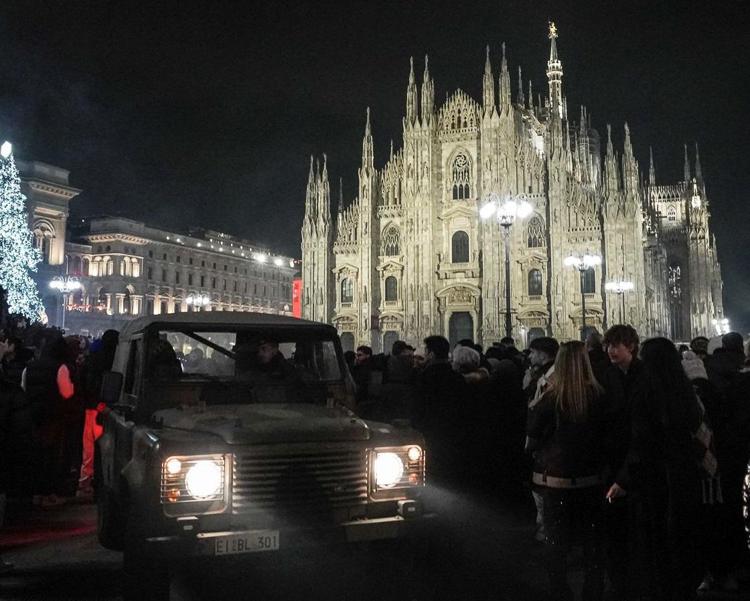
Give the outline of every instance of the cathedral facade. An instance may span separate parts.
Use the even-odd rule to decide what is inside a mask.
[[[609,125],[603,147],[584,106],[574,118],[563,92],[563,67],[556,48],[557,30],[551,25],[546,95],[534,98],[530,85],[525,95],[520,72],[514,98],[504,47],[497,79],[487,50],[481,104],[459,89],[437,107],[427,57],[419,86],[412,65],[407,86],[402,145],[381,169],[375,166],[369,108],[366,119],[356,198],[345,206],[340,195],[335,216],[331,209],[331,192],[325,155],[322,164],[311,159],[302,230],[303,317],[336,325],[346,349],[365,344],[386,352],[397,338],[418,346],[427,335],[442,334],[454,342],[465,337],[487,345],[506,336],[505,234],[509,237],[510,328],[517,343],[524,345],[537,336],[552,335],[562,340],[578,338],[591,327],[600,331],[616,323],[630,323],[644,336],[662,335],[681,340],[712,333],[711,320],[723,317],[721,272],[709,223],[709,205],[696,146],[694,166],[689,161],[686,147],[683,182],[657,186],[652,155],[647,176],[643,175],[633,154],[629,128],[625,123],[623,148],[614,149]],[[480,219],[480,211],[489,198],[528,203],[531,213],[505,228],[495,219]],[[602,258],[585,272],[566,265],[566,257],[586,254]],[[612,291],[607,283],[628,281],[628,291]]]

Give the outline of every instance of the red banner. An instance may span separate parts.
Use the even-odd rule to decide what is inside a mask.
[[[293,280],[292,291],[292,310],[293,316],[297,318],[301,318],[302,314],[302,282],[301,278],[296,278]]]

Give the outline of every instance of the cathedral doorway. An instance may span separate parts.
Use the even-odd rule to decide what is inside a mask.
[[[354,335],[350,332],[343,332],[340,336],[341,345],[344,352],[349,351],[354,351]]]
[[[449,321],[449,340],[451,349],[455,347],[459,340],[465,339],[469,339],[473,340],[474,336],[474,329],[473,318],[469,312],[455,312],[451,314]]]
[[[386,331],[383,336],[383,353],[390,354],[394,342],[398,341],[398,333],[394,331]]]

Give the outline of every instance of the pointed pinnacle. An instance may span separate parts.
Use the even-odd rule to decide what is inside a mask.
[[[414,64],[413,57],[414,56],[410,57],[410,66],[409,83],[413,83],[415,82],[414,69]]]
[[[322,171],[323,177],[327,178],[327,154],[323,152],[323,167]]]
[[[343,211],[343,181],[341,177],[339,179],[339,191],[338,208],[338,212],[340,215]]]
[[[429,59],[427,54],[425,54],[425,65],[423,77],[423,80],[426,81],[429,79]]]
[[[485,73],[490,73],[491,71],[490,50],[490,48],[489,43],[486,47],[486,54],[485,69]]]
[[[371,127],[370,120],[370,108],[369,105],[366,109],[366,130],[365,128],[366,136],[370,134]]]

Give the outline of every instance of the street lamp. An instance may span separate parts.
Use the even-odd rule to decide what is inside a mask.
[[[634,289],[634,282],[617,280],[605,283],[605,291],[616,293],[620,298],[620,323],[624,323],[625,309],[624,292],[631,291]]]
[[[511,302],[510,277],[510,230],[517,217],[522,219],[532,214],[533,208],[524,195],[520,195],[516,197],[507,196],[501,199],[497,194],[491,193],[484,205],[480,208],[479,213],[481,220],[486,221],[496,216],[499,225],[503,228],[505,257],[505,331],[507,337],[512,337]]]
[[[585,337],[586,327],[585,287],[585,275],[588,270],[602,263],[602,259],[600,255],[586,253],[582,256],[573,254],[565,258],[564,265],[568,267],[575,267],[580,272],[580,286],[582,301],[582,316],[581,337],[582,341]]]
[[[726,317],[721,319],[713,319],[712,323],[715,329],[717,335],[721,335],[726,334],[730,332],[730,321]]]
[[[61,325],[61,329],[65,330],[65,323],[66,311],[68,303],[69,294],[74,291],[81,289],[82,286],[77,277],[69,276],[58,276],[53,278],[49,285],[53,289],[59,292],[63,295],[63,299]]]
[[[185,301],[187,305],[191,305],[198,310],[202,307],[207,307],[210,303],[210,299],[208,295],[195,294],[191,294],[186,297]]]

